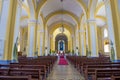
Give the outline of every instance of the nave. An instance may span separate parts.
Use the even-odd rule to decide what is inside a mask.
[[[18,59],[18,62],[11,62],[7,64],[1,64],[0,62],[0,80],[120,80],[120,62],[112,62],[110,59],[110,57],[95,57],[77,56],[47,56],[31,57],[27,57],[23,56]]]
[[[47,80],[85,80],[83,76],[77,71],[71,63],[67,60],[68,61],[68,65],[58,65],[59,59],[54,66],[53,69],[53,70],[48,77]]]
[[[9,80],[12,79],[33,80],[34,78],[39,80],[54,79],[78,79],[83,77],[87,80],[116,80],[116,79],[120,80],[120,71],[119,73],[120,65],[120,22],[120,0],[0,0],[0,75],[1,79],[4,78]],[[57,56],[65,57],[67,58],[62,58],[58,60]],[[71,77],[66,77],[61,74],[64,74]],[[78,76],[79,73],[79,78]]]

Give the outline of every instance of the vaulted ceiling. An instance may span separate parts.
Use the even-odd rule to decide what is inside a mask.
[[[45,18],[46,21],[47,19],[47,24],[48,26],[55,22],[61,21],[59,22],[63,21],[61,20],[69,22],[74,25],[77,25],[77,22],[79,22],[79,19],[81,15],[83,12],[82,8],[78,1],[80,0],[62,0],[64,1],[58,0],[47,0],[45,4],[44,4],[40,10],[40,13],[42,13],[44,18]],[[89,0],[82,0],[82,1],[86,6],[87,8],[88,6]],[[38,0],[36,1],[40,2],[43,0]],[[51,18],[48,18],[49,17]]]
[[[76,26],[79,22],[80,24],[80,17],[82,14],[83,12],[84,14],[84,9],[82,8],[86,7],[86,10],[90,4],[90,0],[62,0],[64,1],[59,0],[23,0],[23,2],[24,6],[29,7],[28,1],[30,2],[31,1],[33,4],[34,9],[36,9],[33,11],[38,12],[39,15],[41,15],[41,13],[44,20],[47,25],[48,26],[49,26],[56,22],[56,23],[64,21],[65,22],[70,23],[74,26]],[[96,21],[98,25],[99,26],[103,26],[105,24],[104,20],[103,20],[106,15],[105,10],[105,6],[99,7],[101,8],[98,7],[100,6],[104,3],[101,3],[104,1],[102,0],[98,0],[97,6],[99,9],[97,10],[98,12],[96,13],[97,19],[96,17]],[[28,14],[28,12],[27,11],[23,9],[22,12],[22,16],[27,16]],[[24,22],[23,20],[23,24],[20,26],[27,26],[27,20],[26,18]]]

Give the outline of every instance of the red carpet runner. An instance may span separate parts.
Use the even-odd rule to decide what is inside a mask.
[[[59,62],[58,65],[68,65],[68,63],[64,57],[65,56],[60,56]]]

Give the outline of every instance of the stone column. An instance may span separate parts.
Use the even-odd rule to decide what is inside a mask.
[[[27,56],[32,57],[33,57],[35,52],[34,51],[34,47],[35,45],[33,44],[37,44],[35,42],[35,33],[36,29],[35,29],[37,22],[37,20],[29,20],[28,25],[28,35],[27,48]]]
[[[6,55],[4,50],[5,46],[6,37],[7,33],[6,35],[7,29],[7,25],[9,13],[9,8],[10,10],[9,6],[10,8],[10,0],[2,0],[2,1],[1,5],[2,3],[1,7],[0,18],[0,60],[7,59],[7,55],[5,59],[5,55]]]
[[[120,22],[119,15],[119,11],[117,3],[117,0],[104,0],[105,5],[106,9],[107,19],[108,31],[110,42],[112,42],[114,51],[114,55],[112,52],[110,55],[110,56],[114,56],[115,59],[120,59],[120,53],[119,55],[120,51],[120,48],[119,50],[120,46],[120,24],[119,20]]]
[[[82,56],[86,56],[86,37],[85,32],[87,31],[83,30],[79,30],[80,34],[80,38],[81,40],[80,39],[81,43],[80,41],[81,45],[80,44],[81,47],[81,54]]]
[[[90,29],[91,43],[91,56],[95,57],[98,56],[98,46],[97,33],[97,28],[95,19],[90,19],[88,20]]]
[[[48,35],[48,30],[46,25],[45,30],[45,55],[47,56],[49,52],[48,47],[48,38],[49,40]]]
[[[76,55],[79,55],[79,52],[78,54],[79,50],[79,34],[78,33],[79,31],[77,26],[76,31],[76,46],[75,51],[76,49]]]
[[[5,5],[5,11],[6,9],[7,7],[9,10],[8,15],[4,16],[6,15],[4,14],[8,14],[6,12],[6,10],[5,13],[3,9],[3,14],[4,12],[3,17],[2,15],[3,19],[2,20],[1,18],[1,22],[4,21],[4,19],[6,16],[7,16],[7,20],[6,18],[7,22],[6,21],[0,24],[2,24],[3,27],[3,25],[8,27],[5,28],[7,28],[6,31],[6,33],[1,36],[6,35],[5,42],[5,44],[4,51],[5,49],[4,54],[4,59],[7,60],[11,60],[13,55],[12,56],[13,50],[14,44],[13,46],[14,42],[15,37],[14,39],[15,30],[19,28],[16,28],[17,21],[18,22],[20,22],[16,20],[16,18],[17,14],[16,16],[17,10],[17,4],[18,6],[17,0],[13,1],[14,0],[10,1],[10,6],[8,3],[9,6],[6,5],[8,4],[4,4],[4,2],[3,3],[4,5],[3,6]],[[4,0],[6,3],[9,2],[9,0]],[[17,49],[15,53],[17,54]]]

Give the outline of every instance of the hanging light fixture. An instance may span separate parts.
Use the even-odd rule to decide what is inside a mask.
[[[61,15],[62,13],[61,19],[61,23],[60,32],[63,33],[64,31],[63,19],[63,0],[61,0],[62,6]]]

